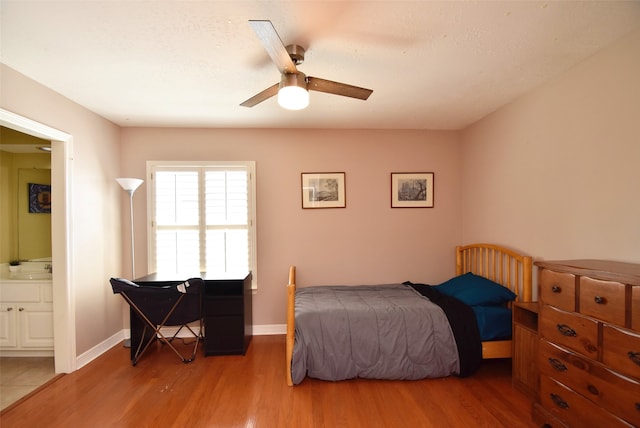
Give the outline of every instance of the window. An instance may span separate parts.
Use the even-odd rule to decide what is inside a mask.
[[[148,180],[150,184],[149,223],[149,267],[151,272],[208,272],[231,273],[251,270],[255,287],[257,275],[256,267],[255,188],[255,162],[171,162],[151,161],[147,163]]]

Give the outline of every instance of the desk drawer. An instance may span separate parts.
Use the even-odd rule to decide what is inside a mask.
[[[541,336],[549,341],[566,347],[594,359],[598,359],[598,321],[576,314],[563,311],[544,304],[541,311],[541,323],[540,330]]]
[[[205,297],[204,302],[204,312],[207,317],[229,315],[242,315],[244,308],[244,302],[242,298],[234,297],[225,297],[218,296],[214,297]]]
[[[568,311],[575,311],[575,275],[567,273],[563,273],[555,272],[547,269],[541,270],[540,285],[540,290],[541,300],[545,303],[562,309]]]
[[[245,336],[243,320],[242,316],[229,315],[227,316],[219,316],[211,317],[207,316],[205,319],[205,355],[219,355],[244,354],[245,350]]]
[[[243,296],[243,291],[244,283],[241,281],[205,281],[205,287],[204,294],[207,296]]]

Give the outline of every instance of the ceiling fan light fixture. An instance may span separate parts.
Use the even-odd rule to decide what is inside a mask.
[[[309,94],[307,88],[306,76],[302,73],[283,73],[278,92],[278,104],[285,109],[294,110],[300,110],[306,108],[309,104]]]

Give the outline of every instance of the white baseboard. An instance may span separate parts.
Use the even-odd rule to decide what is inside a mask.
[[[253,325],[253,335],[259,336],[262,335],[271,335],[286,334],[286,324],[271,324],[267,325]]]
[[[111,348],[121,342],[125,339],[125,330],[122,330],[104,341],[95,346],[89,350],[76,357],[76,370],[81,368],[98,357]],[[128,329],[126,331],[128,334]]]
[[[130,338],[130,329],[124,329],[80,355],[76,359],[76,369],[79,369],[86,365],[113,347],[121,343],[126,339]],[[253,325],[253,335],[259,336],[262,335],[277,335],[286,333],[286,324],[271,324],[267,325]],[[172,327],[163,328],[163,334],[168,335],[173,335],[177,328]],[[178,337],[182,337],[183,333],[182,331]]]

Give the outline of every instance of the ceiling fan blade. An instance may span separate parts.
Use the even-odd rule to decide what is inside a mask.
[[[252,107],[260,103],[277,94],[279,87],[279,83],[275,84],[257,94],[240,104],[240,106],[248,107]]]
[[[314,77],[307,77],[308,82],[307,89],[311,90],[355,98],[363,100],[367,100],[373,91],[373,90],[368,89],[346,84],[328,80]]]
[[[261,41],[268,54],[281,73],[296,73],[297,71],[296,67],[280,38],[273,25],[270,20],[249,20],[249,23]]]

